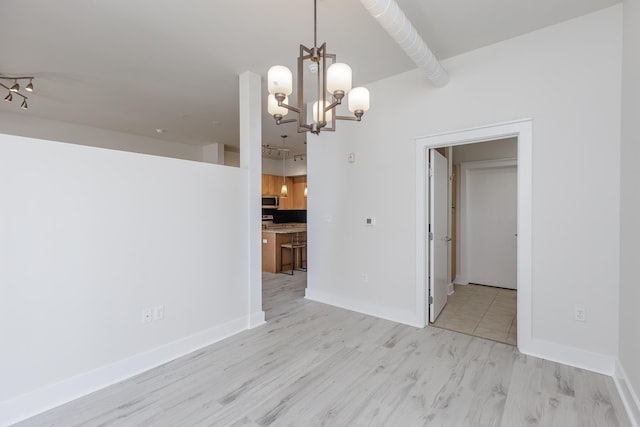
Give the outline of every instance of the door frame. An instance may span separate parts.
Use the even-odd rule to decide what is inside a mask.
[[[458,204],[459,208],[457,212],[458,216],[460,231],[460,237],[459,252],[461,261],[460,264],[460,275],[456,275],[460,280],[456,283],[469,284],[469,267],[470,249],[468,245],[465,241],[465,236],[468,236],[471,228],[469,224],[470,219],[468,215],[468,211],[469,203],[468,199],[470,195],[468,187],[470,183],[468,175],[470,171],[501,168],[508,167],[515,167],[517,172],[517,158],[508,158],[510,159],[489,160],[466,162],[460,163],[459,180],[459,200]]]
[[[428,220],[428,203],[429,197],[427,155],[428,149],[483,142],[512,137],[516,137],[518,146],[517,227],[518,238],[517,245],[517,276],[518,286],[517,303],[518,339],[517,346],[523,353],[531,346],[532,332],[532,155],[533,124],[531,119],[521,120],[447,132],[415,138],[416,182],[416,238],[415,242],[416,264],[416,308],[418,317],[424,326],[428,325],[428,261],[429,253],[427,228]]]

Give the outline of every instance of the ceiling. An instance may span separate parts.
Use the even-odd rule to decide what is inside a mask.
[[[19,110],[19,102],[0,103],[0,111],[74,123],[188,144],[203,145],[218,142],[238,150],[238,74],[248,70],[265,76],[270,65],[281,64],[295,70],[299,44],[312,45],[313,0],[135,0],[2,0],[0,17],[0,74],[34,75],[35,92],[29,96],[29,110]],[[430,48],[443,59],[616,4],[620,0],[396,0]],[[327,43],[328,50],[352,66],[355,87],[415,68],[415,66],[358,0],[318,0],[318,41]],[[281,134],[288,134],[286,145],[295,154],[304,152],[307,134],[297,134],[294,124],[276,126],[263,105],[263,144],[282,146]],[[372,108],[385,100],[371,99]],[[342,122],[337,127],[352,125]]]

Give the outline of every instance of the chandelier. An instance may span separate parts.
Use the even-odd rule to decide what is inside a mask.
[[[298,132],[305,132],[309,131],[317,135],[322,130],[335,131],[335,120],[351,120],[360,121],[362,116],[369,108],[369,91],[363,87],[352,88],[352,69],[346,64],[336,62],[336,55],[326,52],[326,42],[317,48],[317,6],[314,0],[314,45],[311,49],[301,45],[297,63],[298,80],[297,85],[298,107],[289,104],[288,96],[293,92],[293,83],[292,72],[285,66],[277,65],[270,68],[268,72],[268,112],[273,115],[277,125],[298,121]],[[312,108],[312,120],[307,124],[307,107],[304,101],[304,84],[303,80],[305,61],[311,61],[310,68],[317,75],[316,90],[316,100]],[[355,116],[336,116],[336,107],[341,104],[344,96],[348,94],[348,108]],[[282,119],[290,111],[296,113],[298,118],[288,119]]]
[[[33,92],[33,82],[34,76],[20,76],[16,77],[6,76],[0,76],[0,80],[5,80],[12,81],[14,84],[8,83],[6,85],[0,81],[0,85],[8,91],[8,94],[4,98],[5,102],[10,102],[13,100],[13,96],[17,95],[23,98],[20,108],[24,109],[28,109],[27,101],[28,97],[21,92],[21,88],[20,83],[21,80],[30,80],[24,87],[24,91]]]

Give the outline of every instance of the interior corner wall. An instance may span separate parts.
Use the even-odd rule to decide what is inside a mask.
[[[612,366],[618,345],[616,336],[618,299],[620,119],[621,43],[622,6],[618,5],[442,61],[451,76],[449,84],[441,89],[432,88],[421,71],[415,70],[368,85],[372,103],[360,124],[340,122],[335,135],[320,134],[321,143],[308,142],[309,168],[308,179],[314,195],[309,197],[309,267],[307,295],[337,305],[412,324],[417,315],[416,286],[424,284],[424,278],[417,278],[415,261],[416,203],[423,196],[416,194],[415,137],[529,118],[533,120],[533,225],[533,305],[532,336],[540,342],[572,348],[584,353],[602,355]],[[586,308],[587,322],[574,321],[575,306]],[[365,226],[365,217],[376,217],[376,226]],[[348,152],[355,152],[355,164],[347,161]]]
[[[201,146],[173,142],[103,129],[58,121],[39,118],[27,114],[11,113],[0,113],[0,134],[7,134],[91,146],[145,154],[189,160],[203,161],[203,150]]]
[[[202,147],[202,161],[215,164],[219,164],[226,165],[225,158],[225,145],[220,143],[212,143]]]
[[[638,179],[637,161],[640,157],[639,137],[640,133],[640,83],[638,79],[640,72],[640,0],[624,0],[624,27],[623,56],[621,161],[621,240],[619,318],[619,361],[626,374],[627,387],[631,390],[629,403],[635,404],[636,423],[640,423],[640,337],[637,326],[638,301],[640,301],[640,288],[639,273],[636,269],[640,258],[640,194],[637,187]]]
[[[224,164],[227,166],[240,167],[240,154],[239,152],[229,151],[225,151]]]
[[[5,425],[153,367],[248,327],[248,275],[245,263],[248,251],[247,170],[223,166],[0,134],[0,325],[0,379],[0,425]],[[164,305],[164,319],[142,324],[142,309]]]

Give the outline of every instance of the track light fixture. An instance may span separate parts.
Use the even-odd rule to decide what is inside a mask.
[[[5,101],[10,102],[13,100],[13,94],[17,94],[23,98],[20,108],[23,109],[28,109],[27,101],[28,97],[19,91],[21,90],[19,80],[29,80],[29,83],[23,88],[29,92],[33,92],[34,88],[33,83],[34,76],[6,76],[0,75],[0,80],[4,80],[13,81],[13,84],[7,83],[6,85],[0,81],[0,86],[7,90],[8,94],[4,98]]]
[[[293,155],[290,148],[283,148],[278,146],[274,146],[267,144],[262,145],[263,154],[264,154],[277,159],[302,159],[302,155]],[[284,144],[284,137],[283,142]]]

